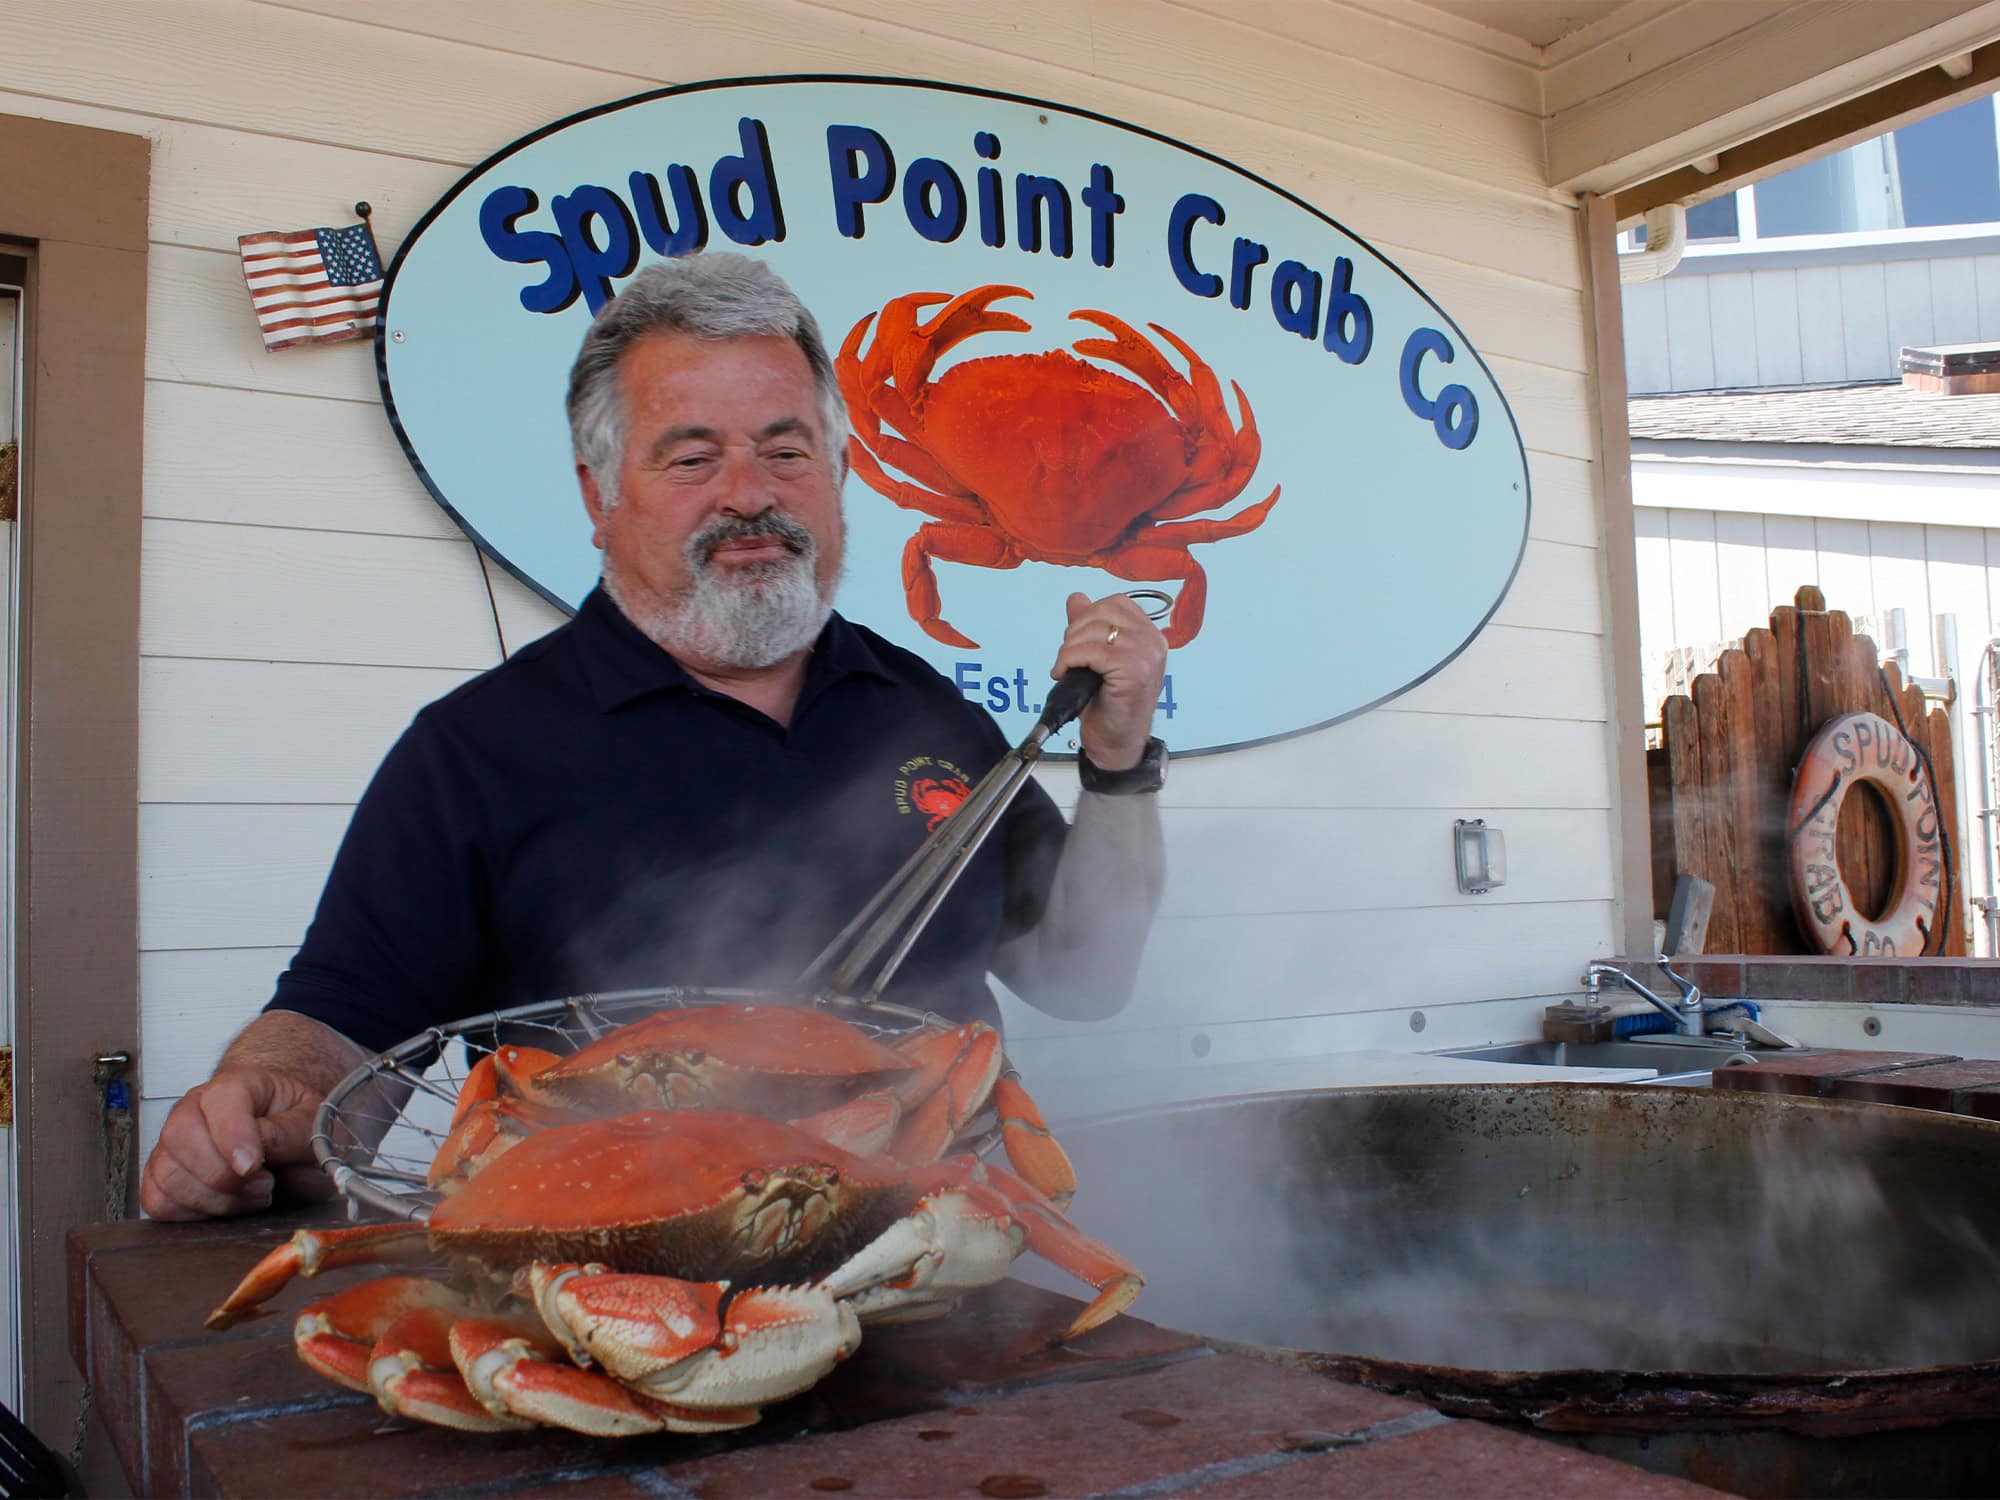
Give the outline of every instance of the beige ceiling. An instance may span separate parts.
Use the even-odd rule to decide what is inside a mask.
[[[1434,7],[1513,36],[1536,47],[1543,47],[1620,9],[1628,0],[1425,0]]]

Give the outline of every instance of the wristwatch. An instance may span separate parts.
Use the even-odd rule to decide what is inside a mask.
[[[1078,769],[1081,788],[1086,791],[1112,795],[1156,793],[1163,787],[1168,759],[1167,747],[1157,736],[1148,740],[1140,760],[1130,768],[1108,772],[1093,764],[1086,752],[1079,750]]]

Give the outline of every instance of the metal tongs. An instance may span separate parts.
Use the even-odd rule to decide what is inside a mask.
[[[1076,667],[1067,672],[1048,696],[1038,722],[1020,744],[1006,753],[950,815],[811,963],[798,980],[801,988],[875,1003],[930,920],[1008,808],[1050,736],[1079,715],[1102,685],[1103,676],[1090,668]],[[863,993],[862,978],[880,958],[882,966]]]

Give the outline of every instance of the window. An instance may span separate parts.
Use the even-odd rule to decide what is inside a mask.
[[[1961,236],[1974,227],[2000,235],[2000,128],[1993,98],[1987,96],[1688,209],[1688,240],[1692,256],[1744,248],[1773,248],[1831,236],[1862,242]],[[1624,237],[1626,248],[1643,248],[1646,238],[1641,226]]]

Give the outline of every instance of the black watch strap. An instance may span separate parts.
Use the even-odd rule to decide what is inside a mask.
[[[1149,739],[1139,762],[1130,768],[1114,771],[1103,770],[1094,765],[1086,752],[1079,751],[1078,769],[1081,788],[1086,791],[1114,795],[1156,793],[1163,787],[1168,759],[1167,747],[1157,736]]]

